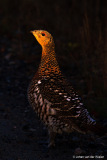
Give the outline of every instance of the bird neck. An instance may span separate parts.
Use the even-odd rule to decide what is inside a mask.
[[[56,57],[55,53],[55,49],[54,45],[52,46],[46,46],[42,48],[42,52],[41,61],[39,68],[39,70],[38,71],[41,76],[50,76],[51,74],[55,74],[60,75],[61,73],[58,63]]]

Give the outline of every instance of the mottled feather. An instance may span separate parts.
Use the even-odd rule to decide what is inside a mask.
[[[42,47],[42,51],[41,62],[39,66],[39,68],[32,80],[28,90],[28,98],[31,105],[42,121],[44,122],[48,129],[50,134],[50,145],[54,145],[54,137],[56,133],[69,132],[71,132],[75,130],[81,132],[81,133],[85,133],[92,129],[93,130],[94,130],[96,125],[96,121],[93,119],[85,108],[81,99],[78,95],[74,90],[72,86],[65,78],[62,74],[59,67],[57,60],[56,61],[55,47],[54,43],[53,38],[49,32],[41,30],[36,30],[31,32],[33,33],[33,34],[41,45]]]

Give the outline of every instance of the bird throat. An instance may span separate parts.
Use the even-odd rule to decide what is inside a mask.
[[[53,74],[55,74],[60,75],[61,73],[61,71],[60,71],[58,63],[56,58],[54,46],[48,47],[50,46],[42,48],[42,52],[41,61],[38,72],[40,76],[49,76]]]

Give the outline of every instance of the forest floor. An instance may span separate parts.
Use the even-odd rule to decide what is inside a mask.
[[[64,134],[56,137],[56,144],[55,148],[48,148],[48,135],[47,131],[36,115],[33,110],[29,105],[27,98],[27,88],[34,72],[37,68],[36,64],[28,59],[21,58],[17,53],[16,57],[12,52],[11,48],[8,44],[6,37],[1,40],[2,44],[6,44],[5,46],[1,45],[0,48],[1,52],[0,61],[0,86],[1,84],[0,91],[0,160],[59,160],[84,159],[106,159],[107,149],[106,144],[107,138],[105,137],[100,138],[94,135],[82,135],[77,133],[73,133],[69,135]],[[34,54],[28,56],[34,59]],[[39,59],[37,57],[37,62]]]

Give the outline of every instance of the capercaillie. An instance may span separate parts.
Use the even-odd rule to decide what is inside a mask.
[[[39,43],[42,47],[42,52],[41,61],[38,70],[34,76],[29,86],[28,91],[28,97],[30,105],[32,106],[34,110],[47,127],[49,132],[50,137],[50,141],[49,146],[55,145],[54,141],[56,133],[70,132],[77,131],[85,134],[89,131],[97,132],[101,132],[99,125],[97,125],[96,121],[92,118],[87,110],[84,106],[81,100],[81,99],[75,91],[72,86],[65,78],[61,72],[56,57],[55,50],[55,46],[53,38],[49,32],[42,30],[33,30],[35,31],[31,31]]]

